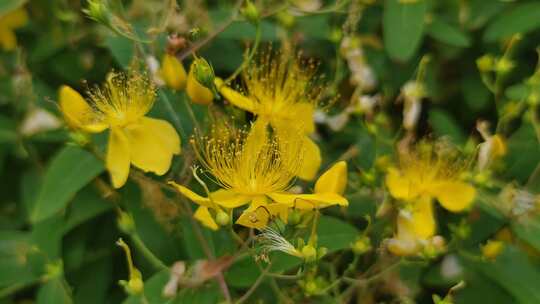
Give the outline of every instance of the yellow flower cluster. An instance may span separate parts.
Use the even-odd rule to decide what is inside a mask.
[[[252,113],[270,124],[274,132],[286,134],[290,130],[295,130],[299,133],[304,134],[303,138],[305,151],[304,158],[297,176],[305,180],[312,180],[316,175],[321,163],[321,156],[318,146],[307,136],[315,130],[313,115],[322,93],[322,88],[316,85],[314,78],[315,64],[296,59],[286,53],[275,53],[269,52],[260,56],[258,60],[249,65],[243,72],[243,77],[245,88],[245,95],[225,85],[220,79],[216,79],[216,86],[222,95],[235,106]]]
[[[278,217],[286,223],[289,209],[311,210],[332,205],[348,205],[347,199],[343,197],[347,178],[347,167],[345,162],[339,162],[322,175],[316,183],[313,194],[298,194],[286,192],[292,185],[295,177],[300,169],[304,150],[302,135],[290,133],[286,136],[282,133],[270,133],[266,122],[259,118],[251,127],[249,131],[242,131],[215,129],[209,137],[198,139],[194,144],[199,160],[214,179],[221,189],[208,193],[208,197],[203,197],[180,185],[172,183],[180,193],[199,205],[194,216],[210,229],[218,229],[215,219],[224,209],[228,211],[247,204],[249,205],[238,219],[236,223],[249,227],[263,229],[271,218]]]

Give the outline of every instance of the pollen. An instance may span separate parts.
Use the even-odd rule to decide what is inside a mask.
[[[295,121],[299,117],[305,117],[306,111],[311,112],[317,107],[324,91],[323,87],[320,83],[320,78],[315,75],[317,68],[315,61],[311,60],[302,59],[300,54],[295,57],[285,52],[273,52],[270,50],[261,54],[248,65],[243,74],[243,81],[247,95],[254,103],[254,112],[260,116],[271,121],[280,120],[286,120]]]
[[[235,129],[231,127],[225,127],[213,128],[208,136],[191,140],[199,159],[203,165],[212,176],[214,181],[223,188],[236,190],[235,192],[248,195],[263,195],[268,193],[285,191],[291,186],[300,169],[303,152],[303,142],[301,136],[280,136],[276,133],[269,133],[267,129],[267,123],[256,121],[249,131],[245,129]]]
[[[95,114],[101,121],[113,126],[123,126],[136,121],[147,113],[152,108],[156,95],[155,85],[148,79],[144,73],[138,73],[131,71],[127,73],[117,73],[113,72],[109,74],[105,83],[102,87],[96,87],[88,91],[90,98],[90,104]]]

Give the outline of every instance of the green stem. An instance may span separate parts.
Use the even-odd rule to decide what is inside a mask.
[[[242,63],[224,82],[224,84],[228,84],[229,83],[238,76],[238,75],[252,60],[258,48],[260,43],[261,34],[261,30],[260,21],[256,26],[256,32],[254,44],[249,53]]]
[[[171,117],[173,121],[173,123],[175,127],[180,133],[180,134],[183,138],[186,136],[185,132],[182,127],[180,119],[177,114],[174,110],[170,101],[166,94],[162,91],[164,90],[159,90],[159,95],[162,100],[163,100],[167,111]]]
[[[144,243],[136,232],[130,233],[130,237],[137,248],[152,265],[152,266],[158,270],[168,269],[168,267],[158,258],[152,253]]]

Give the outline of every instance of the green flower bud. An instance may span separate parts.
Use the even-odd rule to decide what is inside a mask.
[[[351,246],[354,253],[360,255],[365,253],[372,249],[371,242],[371,241],[368,236],[363,235],[358,238],[357,239]]]
[[[111,14],[104,0],[89,0],[87,8],[82,11],[91,19],[108,27],[112,26],[111,25]]]
[[[135,224],[133,219],[131,215],[125,212],[121,211],[119,216],[117,219],[117,223],[118,227],[122,232],[126,234],[130,234],[134,232],[135,230]]]
[[[251,1],[247,0],[245,6],[241,11],[242,15],[251,23],[255,25],[257,25],[258,24],[260,19],[260,15],[258,10],[254,4]]]
[[[316,260],[317,256],[317,251],[314,246],[308,244],[302,247],[301,252],[302,256],[306,262],[312,262]]]
[[[225,212],[221,210],[220,209],[217,213],[216,217],[216,221],[218,225],[223,226],[229,225],[230,219],[229,215]]]
[[[299,211],[295,209],[291,211],[288,216],[288,222],[292,225],[297,225],[301,220],[301,215]]]
[[[494,69],[495,61],[494,57],[493,56],[488,54],[481,57],[476,60],[476,64],[478,68],[481,72],[488,72]]]
[[[213,91],[214,85],[214,81],[215,75],[213,69],[209,63],[203,58],[199,57],[193,62],[192,67],[194,75],[197,81],[205,87]]]

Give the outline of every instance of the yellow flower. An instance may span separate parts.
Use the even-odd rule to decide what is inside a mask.
[[[455,158],[441,149],[435,149],[432,144],[421,143],[415,151],[400,156],[399,167],[392,167],[388,169],[385,182],[392,196],[397,199],[410,203],[413,220],[414,230],[417,236],[425,238],[433,235],[436,229],[433,214],[432,200],[436,199],[446,209],[452,212],[462,211],[469,207],[475,198],[476,192],[475,188],[459,179],[463,169]]]
[[[190,98],[193,103],[205,105],[212,103],[213,98],[213,94],[211,90],[201,84],[197,79],[195,73],[195,68],[196,60],[191,64],[187,80],[187,86],[186,90],[187,94]]]
[[[183,186],[173,183],[177,190],[191,200],[201,206],[213,209],[217,209],[213,204],[229,209],[251,204],[235,223],[245,226],[260,229],[264,228],[271,217],[278,216],[286,222],[289,208],[294,207],[296,201],[303,201],[310,202],[313,209],[313,204],[330,205],[334,204],[347,205],[347,200],[337,193],[294,194],[286,192],[293,183],[302,162],[303,148],[302,136],[290,134],[285,138],[280,138],[281,134],[268,132],[267,123],[259,118],[252,126],[249,132],[241,131],[225,128],[213,129],[210,137],[200,139],[194,144],[200,161],[221,189],[211,193],[208,198],[200,196]],[[320,189],[332,189],[339,191],[343,186],[334,186],[332,181],[328,180],[319,186]],[[342,164],[335,170],[341,170]]]
[[[397,232],[395,236],[387,241],[387,247],[388,251],[397,256],[412,256],[422,254],[428,257],[433,257],[445,250],[445,244],[444,239],[440,236],[429,236],[427,237],[419,236],[417,232],[417,225],[415,221],[422,220],[414,217],[414,212],[404,209],[399,212],[397,219]],[[419,208],[430,208],[431,202],[425,200],[420,204]]]
[[[89,92],[89,102],[87,103],[79,93],[67,86],[61,86],[59,94],[59,101],[61,110],[69,126],[86,132],[97,133],[109,128],[110,131],[106,159],[106,167],[111,175],[112,183],[115,188],[123,187],[129,174],[130,163],[144,171],[149,171],[161,175],[168,171],[174,154],[180,154],[180,138],[174,128],[166,121],[147,117],[144,116],[151,108],[155,99],[155,88],[146,77],[132,72],[128,74],[118,73],[111,73],[103,87],[94,89]]]
[[[19,8],[0,17],[0,44],[3,49],[7,51],[14,50],[17,44],[16,34],[14,33],[15,29],[19,28],[27,24],[28,20],[28,16],[26,12],[23,8]]]
[[[185,70],[182,64],[176,57],[169,54],[165,54],[162,60],[160,73],[162,78],[166,85],[175,90],[181,90],[185,88],[187,75]]]
[[[504,247],[504,242],[502,241],[492,240],[488,240],[486,244],[482,246],[481,247],[482,256],[487,259],[493,260],[494,259],[503,251]]]
[[[313,114],[322,93],[322,87],[315,85],[314,76],[315,65],[311,62],[303,62],[293,59],[287,54],[274,54],[270,52],[260,56],[259,60],[252,61],[243,71],[243,80],[245,87],[245,93],[243,94],[224,85],[222,80],[216,78],[216,86],[221,94],[229,101],[236,106],[247,111],[251,112],[270,123],[275,132],[279,133],[291,129],[296,129],[300,133],[305,134],[304,139],[305,153],[301,169],[298,173],[298,177],[305,180],[311,180],[315,177],[321,163],[321,155],[318,147],[307,135],[315,131],[315,126],[313,120]]]

